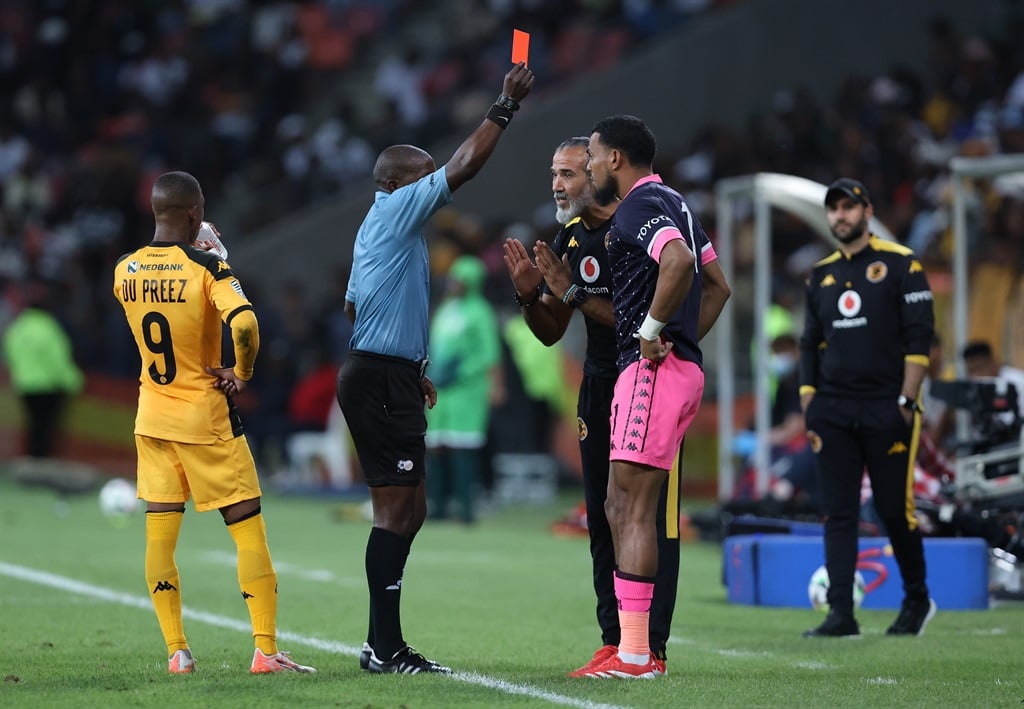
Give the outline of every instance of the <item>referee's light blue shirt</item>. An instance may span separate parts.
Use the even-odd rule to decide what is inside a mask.
[[[424,359],[428,354],[429,260],[423,229],[429,217],[452,200],[443,166],[434,172],[391,193],[377,191],[374,202],[358,231],[354,248],[352,269],[345,298],[355,305],[356,315],[350,348],[417,361]]]

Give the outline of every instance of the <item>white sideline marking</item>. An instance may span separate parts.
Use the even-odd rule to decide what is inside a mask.
[[[45,586],[70,593],[153,612],[151,602],[148,598],[105,588],[47,572],[0,561],[0,575]],[[533,687],[473,673],[457,672],[450,675],[454,680],[500,691],[505,693],[530,697],[556,704],[584,709],[627,709],[616,705],[595,703],[586,700],[560,695]],[[286,631],[277,630],[277,639],[336,654],[357,657],[362,648],[334,641],[324,640]],[[250,623],[185,607],[182,611],[184,618],[214,626],[238,631],[247,634],[251,633]]]
[[[714,652],[725,657],[745,658],[766,657],[772,657],[773,653],[766,651],[758,651],[743,649],[719,649]]]
[[[831,669],[830,666],[818,661],[801,661],[793,663],[793,667],[800,669],[817,670],[824,670]]]
[[[336,583],[343,586],[360,586],[365,585],[365,579],[358,579],[339,577],[331,571],[323,569],[308,569],[288,563],[275,560],[273,564],[276,572],[280,575],[293,576],[308,581],[328,583]],[[237,564],[237,554],[229,552],[210,550],[201,552],[198,557],[204,561],[234,568]]]

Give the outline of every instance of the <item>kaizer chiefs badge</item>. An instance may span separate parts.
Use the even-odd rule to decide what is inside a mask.
[[[604,241],[604,245],[607,251],[610,243],[610,232],[611,231],[607,232]]]
[[[878,283],[883,280],[884,280],[887,274],[887,267],[885,263],[881,261],[875,261],[868,265],[866,272],[866,277],[869,282],[874,283]]]
[[[578,417],[577,418],[578,435],[580,442],[586,439],[588,435],[588,428],[586,424],[582,418]]]
[[[810,443],[811,448],[814,453],[819,453],[823,447],[823,443],[821,438],[816,432],[812,431],[807,431],[807,437]]]

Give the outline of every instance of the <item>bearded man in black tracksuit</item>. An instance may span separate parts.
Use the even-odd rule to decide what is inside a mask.
[[[839,249],[815,265],[808,280],[805,325],[801,340],[800,393],[809,437],[816,456],[825,522],[825,555],[830,584],[828,595],[831,611],[821,625],[804,633],[805,637],[859,636],[859,626],[853,614],[853,587],[858,548],[858,527],[861,481],[865,467],[870,478],[874,504],[886,528],[903,581],[904,598],[899,615],[886,632],[890,635],[921,635],[937,609],[927,589],[922,537],[916,521],[913,497],[913,471],[921,425],[921,409],[917,400],[927,368],[934,325],[932,294],[921,264],[911,250],[870,233],[867,226],[874,210],[868,193],[861,182],[843,177],[828,188],[825,203],[830,228],[839,242]]]

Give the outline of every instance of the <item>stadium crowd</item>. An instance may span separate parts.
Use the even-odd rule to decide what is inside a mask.
[[[145,241],[151,230],[149,192],[155,175],[178,166],[194,172],[229,229],[251,229],[355,184],[363,188],[377,150],[395,141],[428,144],[477,120],[506,64],[506,47],[496,40],[512,25],[532,31],[531,64],[539,77],[538,98],[575,76],[610,66],[644,40],[728,3],[721,0],[632,1],[596,0],[461,0],[457,2],[326,0],[184,0],[142,4],[123,0],[13,0],[0,6],[0,90],[10,98],[0,110],[0,329],[20,310],[26,282],[43,279],[60,292],[58,316],[72,336],[76,361],[87,371],[136,377],[138,361],[109,291],[110,270],[118,255]],[[849,75],[826,103],[801,86],[779,87],[769,110],[755,111],[741,130],[709,122],[682,152],[659,155],[657,170],[689,199],[714,237],[713,185],[720,178],[763,171],[790,173],[827,183],[837,175],[857,175],[870,189],[880,220],[941,273],[951,257],[950,156],[1024,152],[1024,50],[1019,42],[1024,16],[1007,4],[1007,13],[991,36],[964,36],[943,19],[930,20],[927,73],[896,67],[878,76]],[[307,373],[343,354],[344,327],[339,324],[341,293],[311,303],[299,285],[264,294],[250,278],[246,285],[257,308],[264,344],[252,418],[286,415],[291,392]],[[531,218],[484,224],[451,211],[434,221],[432,240],[439,274],[459,251],[477,251],[489,267],[488,293],[503,312],[514,311],[500,257],[503,237],[548,238],[556,232],[553,207],[547,202]],[[978,184],[971,252],[1019,275],[1024,233],[1024,179],[1012,176]],[[776,212],[773,242],[780,289],[797,286],[820,248],[802,223]],[[339,291],[345,287],[345,256],[339,254]],[[738,273],[753,254],[738,250]]]

